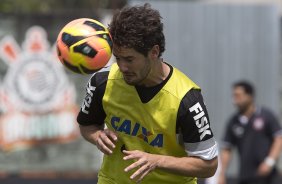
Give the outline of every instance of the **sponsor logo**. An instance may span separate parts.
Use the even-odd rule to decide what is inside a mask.
[[[163,134],[152,134],[147,128],[143,127],[140,123],[136,122],[132,122],[132,121],[127,119],[121,120],[121,118],[119,117],[113,116],[111,119],[111,125],[113,129],[117,131],[131,136],[135,136],[139,138],[147,143],[151,146],[156,147],[163,147]]]
[[[82,104],[81,111],[86,114],[89,114],[89,110],[88,110],[92,101],[93,96],[93,92],[94,92],[96,88],[95,86],[91,86],[91,79],[88,83],[86,90],[86,95],[85,99],[84,99]]]
[[[200,140],[203,140],[205,136],[210,135],[212,135],[210,128],[210,126],[207,118],[204,111],[203,110],[199,102],[189,108],[189,110],[192,114],[193,111],[196,115],[193,118],[198,129],[198,131],[200,135]]]

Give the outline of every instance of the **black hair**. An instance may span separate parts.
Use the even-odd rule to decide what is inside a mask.
[[[119,11],[115,13],[111,22],[109,26],[109,30],[113,40],[114,44],[119,47],[133,48],[147,57],[148,52],[154,45],[158,45],[160,49],[159,58],[165,50],[165,39],[163,31],[163,25],[159,11],[155,10],[156,9],[151,8],[150,4],[147,3],[142,6],[138,6],[126,7]]]
[[[237,87],[239,87],[243,88],[244,92],[249,95],[254,97],[255,95],[255,91],[254,87],[250,82],[245,80],[240,80],[242,81],[238,81],[233,84],[233,89]]]

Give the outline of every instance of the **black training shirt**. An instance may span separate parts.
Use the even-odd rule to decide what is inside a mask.
[[[277,119],[269,109],[263,108],[257,108],[256,112],[252,116],[249,120],[246,116],[244,116],[237,114],[231,117],[227,125],[225,134],[223,140],[222,148],[230,148],[233,146],[237,148],[239,152],[240,160],[240,178],[243,180],[247,180],[251,179],[256,178],[258,166],[261,164],[268,155],[275,136],[282,135],[281,127]]]

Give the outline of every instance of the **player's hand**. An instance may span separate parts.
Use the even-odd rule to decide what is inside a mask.
[[[128,151],[124,150],[123,152],[126,156],[123,157],[124,160],[130,160],[134,159],[135,161],[134,163],[125,168],[125,172],[127,172],[135,168],[138,168],[136,172],[133,173],[130,177],[130,179],[137,179],[137,182],[139,182],[149,173],[157,167],[158,161],[159,160],[157,155],[151,154],[144,152],[136,150],[134,151]]]
[[[259,165],[258,170],[257,172],[259,176],[265,176],[269,175],[272,170],[272,167],[268,165],[264,162],[263,162]]]
[[[95,133],[95,143],[98,149],[103,152],[103,153],[108,155],[112,154],[113,150],[115,147],[115,143],[117,142],[118,138],[116,133],[115,132],[108,129],[104,129],[106,130],[100,130]]]

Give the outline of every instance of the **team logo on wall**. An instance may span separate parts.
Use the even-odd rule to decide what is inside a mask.
[[[19,46],[13,37],[9,36],[4,37],[0,43],[0,58],[8,65],[8,69],[0,87],[0,112],[2,112],[0,116],[0,145],[3,150],[9,150],[24,146],[31,146],[48,142],[63,142],[70,141],[77,138],[76,114],[78,109],[75,103],[75,89],[73,84],[69,82],[61,64],[56,57],[54,47],[50,47],[45,30],[37,26],[33,26],[27,32],[22,47]]]

